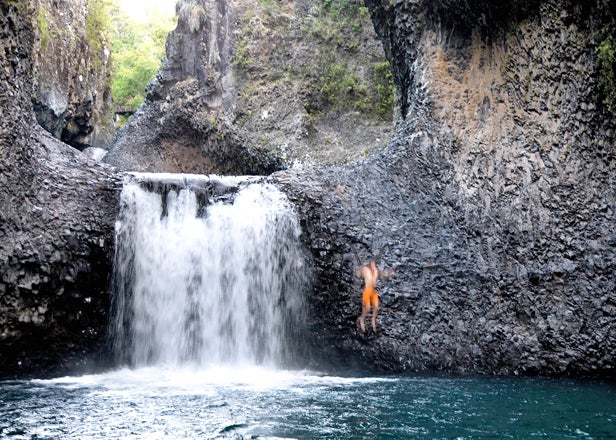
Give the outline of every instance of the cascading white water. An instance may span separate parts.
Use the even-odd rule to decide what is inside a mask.
[[[124,184],[121,199],[121,210],[116,226],[114,326],[116,352],[126,361],[135,366],[168,364],[177,365],[192,363],[201,366],[224,363],[277,365],[288,360],[290,340],[298,330],[301,307],[301,291],[305,286],[306,270],[299,239],[300,230],[294,213],[284,195],[271,184],[245,182],[234,196],[228,190],[221,201],[212,200],[212,187],[239,183],[221,178],[201,177],[205,189],[195,190],[196,175],[191,177],[191,184],[167,185],[164,179],[152,186],[155,175],[133,175]],[[177,182],[180,176],[165,176]]]

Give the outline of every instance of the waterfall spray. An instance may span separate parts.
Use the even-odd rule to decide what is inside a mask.
[[[134,366],[195,364],[201,366],[216,364],[253,364],[279,366],[292,360],[292,342],[300,332],[301,295],[306,286],[307,272],[299,240],[300,230],[295,214],[284,195],[272,184],[232,179],[192,176],[190,180],[174,175],[163,176],[158,182],[153,175],[131,175],[124,184],[121,199],[121,210],[116,224],[115,289],[113,320],[114,348],[121,360]]]

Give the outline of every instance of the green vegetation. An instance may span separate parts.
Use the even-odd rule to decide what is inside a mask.
[[[373,87],[375,110],[377,114],[384,119],[391,119],[395,98],[395,86],[393,82],[393,77],[389,61],[388,61],[374,63]]]
[[[287,19],[288,14],[283,5],[275,0],[258,0],[259,11],[249,11],[244,18],[244,26],[236,34],[233,64],[236,77],[241,82],[261,81],[266,77],[270,88],[275,84],[285,88],[285,83],[301,85],[301,93],[309,120],[315,121],[329,113],[358,112],[371,119],[390,121],[393,116],[395,90],[389,63],[374,52],[367,52],[359,46],[366,33],[372,33],[372,23],[364,0],[322,0],[319,5],[300,18],[301,22],[293,25]],[[304,40],[307,51],[293,57],[284,44],[279,45],[278,41],[298,39]],[[250,107],[251,95],[246,89],[244,95],[246,105]],[[272,40],[275,44],[261,43],[264,38]],[[294,29],[302,30],[295,35]]]
[[[86,66],[92,71],[103,72],[103,51],[111,50],[111,88],[113,99],[119,110],[126,111],[134,111],[143,101],[146,86],[155,76],[161,64],[161,60],[165,54],[165,43],[167,35],[175,26],[176,18],[163,13],[158,9],[146,9],[146,22],[136,22],[120,9],[120,0],[88,0],[88,6],[85,27],[85,41],[93,55]],[[45,52],[54,40],[61,37],[72,45],[79,44],[79,38],[71,27],[58,28],[63,21],[52,11],[46,10],[42,5],[38,5],[35,23],[40,39],[41,50]],[[199,16],[198,9],[183,7],[184,13]]]
[[[322,5],[324,10],[328,11],[337,15],[344,14],[348,16],[352,16],[357,13],[364,15],[368,12],[367,8],[364,4],[363,0],[323,0]]]
[[[353,39],[353,35],[359,35],[365,26],[371,26],[368,9],[363,5],[363,1],[359,3],[348,0],[327,0],[322,4],[320,14],[314,18],[311,24],[311,33],[315,40],[327,43],[348,51],[352,52],[357,49],[357,41]]]
[[[203,22],[206,18],[206,12],[204,8],[196,2],[191,1],[189,2],[183,2],[179,10],[178,15],[183,22],[187,23],[188,26],[191,32],[195,32],[199,30]]]
[[[392,118],[393,107],[394,103],[395,89],[389,64],[387,61],[375,63],[372,67],[372,77],[370,82],[361,81],[358,75],[350,71],[347,65],[337,62],[333,59],[325,59],[321,67],[321,73],[313,82],[319,101],[316,110],[341,111],[357,111],[363,114],[371,115],[383,120],[388,120]]]
[[[351,73],[346,65],[338,63],[331,59],[326,61],[322,69],[322,74],[317,78],[316,85],[321,101],[322,107],[332,110],[337,110],[356,109],[360,111],[367,111],[368,103],[367,97],[368,92],[365,84],[361,83],[357,75]]]
[[[49,19],[47,17],[47,11],[43,7],[39,7],[37,18],[38,30],[39,28],[40,41],[42,50],[46,50],[48,48],[50,39],[49,23]]]
[[[613,32],[608,32],[608,35],[597,48],[596,66],[599,76],[599,80],[603,96],[603,102],[608,108],[612,112],[616,111],[616,40],[613,35]]]
[[[161,61],[165,54],[165,43],[167,35],[175,25],[175,17],[170,17],[156,10],[149,11],[146,22],[142,23],[131,20],[119,7],[117,3],[111,8],[111,21],[113,25],[111,32],[112,38],[112,97],[118,108],[124,111],[135,111],[144,100],[145,87],[155,76],[161,65]]]
[[[250,56],[250,51],[249,42],[246,38],[242,40],[240,40],[236,43],[234,60],[233,61],[233,65],[238,73],[246,73],[250,69],[253,64],[253,60]]]
[[[259,0],[259,3],[266,13],[270,14],[280,10],[280,6],[278,1],[276,0]]]
[[[102,50],[104,42],[109,40],[109,31],[111,28],[110,13],[112,5],[111,0],[89,0],[88,5],[88,12],[86,18],[86,39],[90,47],[96,50]]]
[[[357,111],[365,115],[389,121],[392,117],[395,92],[389,62],[372,60],[370,65],[362,66],[364,71],[361,76],[350,67],[357,56],[359,36],[364,29],[372,26],[368,9],[362,0],[323,0],[320,13],[312,22],[312,35],[324,49],[318,70],[319,74],[314,83],[313,89],[317,93],[320,106],[317,110],[342,111]]]
[[[33,9],[33,4],[28,0],[6,0],[3,6],[10,8],[15,7],[20,14],[25,17],[29,15]]]

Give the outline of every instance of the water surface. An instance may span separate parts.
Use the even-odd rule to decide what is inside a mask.
[[[367,377],[337,377],[306,371],[271,370],[260,367],[231,367],[220,366],[196,370],[155,368],[125,369],[98,375],[41,380],[0,382],[0,437],[18,439],[198,439],[527,439],[538,438],[561,439],[616,439],[616,391],[614,386],[598,382],[516,378],[466,378],[407,376]]]

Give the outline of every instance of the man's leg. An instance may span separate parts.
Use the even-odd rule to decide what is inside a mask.
[[[364,332],[365,334],[365,319],[370,310],[370,306],[363,303],[362,304],[362,313],[360,317],[360,327],[363,333]]]
[[[375,297],[372,302],[372,328],[375,333],[376,333],[376,321],[379,308],[379,303],[378,296],[375,295]]]

